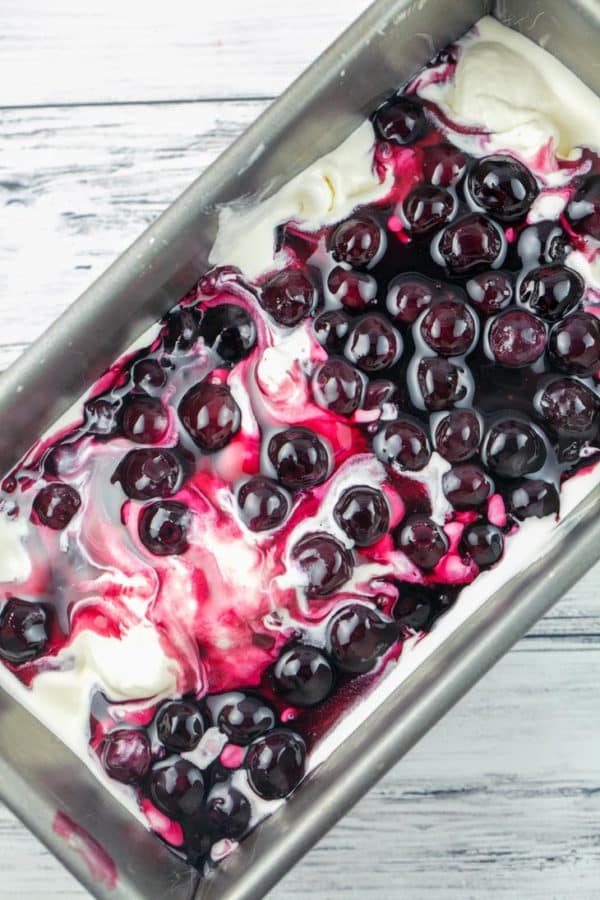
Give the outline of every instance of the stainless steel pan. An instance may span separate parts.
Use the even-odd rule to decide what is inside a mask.
[[[347,136],[376,101],[415,72],[433,53],[459,36],[481,16],[489,12],[545,46],[600,94],[597,44],[600,33],[599,0],[456,0],[379,0],[170,207],[53,326],[0,379],[0,422],[11,425],[0,428],[0,472],[7,470],[55,418],[101,373],[108,363],[185,292],[204,269],[215,232],[217,206],[243,195],[271,192]],[[599,492],[594,493],[561,523],[545,555],[494,595],[423,663],[305,783],[283,808],[251,835],[209,881],[203,882],[141,826],[106,792],[84,765],[13,699],[0,690],[0,796],[99,899],[246,900],[262,896],[510,647],[600,556]],[[57,810],[90,834],[90,844],[65,840],[54,828]],[[116,887],[91,872],[89,862],[106,858],[113,860],[118,875]]]

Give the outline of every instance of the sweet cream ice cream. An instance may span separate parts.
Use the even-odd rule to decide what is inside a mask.
[[[271,197],[223,209],[209,273],[5,476],[0,497],[0,681],[80,755],[116,795],[182,857],[209,868],[289,795],[334,747],[494,590],[540,552],[555,526],[600,479],[599,465],[600,100],[554,58],[491,19],[485,19],[379,107],[349,139]]]

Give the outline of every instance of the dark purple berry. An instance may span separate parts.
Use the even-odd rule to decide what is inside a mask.
[[[341,352],[345,343],[352,321],[349,315],[344,310],[333,310],[322,313],[314,320],[313,327],[316,337],[320,344],[330,353],[336,353]]]
[[[194,386],[186,393],[179,405],[178,412],[183,425],[195,444],[207,454],[223,449],[232,439],[241,426],[241,412],[228,386],[204,381]]]
[[[498,220],[504,223],[513,222],[525,216],[538,192],[538,188],[535,178],[525,166],[512,157],[504,156],[491,156],[477,161],[468,176],[468,190],[475,203]]]
[[[203,773],[191,763],[183,759],[178,759],[159,763],[154,766],[150,774],[150,797],[159,810],[172,819],[177,820],[194,816],[202,811],[205,791]]]
[[[439,303],[430,309],[423,318],[420,328],[422,337],[430,348],[444,356],[450,356],[463,355],[468,352],[472,345],[476,335],[476,325],[474,317],[466,305],[456,301],[448,300]]]
[[[334,661],[342,671],[357,674],[366,673],[374,667],[381,656],[386,653],[398,637],[398,626],[376,609],[358,604],[353,604],[340,609],[333,617],[329,626],[329,643]]]
[[[200,314],[197,309],[190,307],[182,307],[174,310],[166,315],[163,320],[164,323],[162,333],[163,345],[168,352],[186,352],[194,345],[199,335],[200,321]]]
[[[260,298],[261,305],[271,316],[278,323],[285,326],[293,326],[297,324],[309,314],[315,306],[317,301],[317,290],[308,274],[303,270],[295,268],[287,268],[273,276],[263,287]]]
[[[239,692],[233,692],[225,696],[226,701],[219,711],[216,724],[221,731],[234,743],[241,746],[246,746],[256,739],[270,731],[275,727],[276,719],[273,709],[261,698],[252,694],[246,694]]]
[[[289,501],[287,496],[281,488],[273,481],[266,477],[258,475],[251,478],[242,485],[238,492],[237,498],[242,520],[251,531],[258,532],[269,530],[277,527],[283,523],[289,511]]]
[[[391,317],[400,322],[411,324],[417,319],[423,310],[430,306],[434,298],[442,287],[429,279],[417,273],[404,273],[397,276],[390,282],[386,300],[386,307]]]
[[[584,384],[573,378],[563,378],[551,382],[543,391],[539,399],[539,408],[546,421],[550,424],[559,432],[578,436],[591,435],[597,427],[600,404],[598,398],[594,392]]]
[[[579,274],[573,270],[561,265],[549,265],[534,269],[525,276],[519,288],[519,297],[521,302],[526,305],[543,318],[551,322],[557,321],[575,308],[583,296],[585,287],[583,280]]]
[[[208,797],[206,806],[207,812],[207,819],[211,830],[221,837],[231,839],[238,839],[247,831],[251,817],[251,805],[247,798],[238,790],[230,785],[217,784],[212,790]]]
[[[132,379],[135,385],[147,391],[157,391],[165,385],[167,378],[165,369],[157,359],[147,357],[139,360],[135,363],[132,369]]]
[[[204,723],[198,708],[193,702],[184,700],[166,701],[160,708],[156,717],[157,736],[162,745],[174,753],[188,752],[196,748],[204,732]]]
[[[511,308],[502,313],[493,320],[490,327],[488,337],[490,350],[496,362],[504,366],[514,368],[530,365],[540,358],[546,348],[547,338],[546,328],[543,322],[535,316],[525,310]]]
[[[485,315],[493,315],[505,309],[511,302],[513,295],[513,286],[509,275],[503,272],[492,270],[473,275],[466,283],[466,289],[471,301],[479,313]]]
[[[560,506],[560,501],[558,493],[554,485],[539,479],[523,479],[511,488],[507,498],[507,508],[512,515],[521,520],[532,517],[542,517],[552,514],[558,514]]]
[[[423,148],[423,175],[432,184],[444,187],[452,186],[458,182],[466,170],[466,157],[460,150],[450,143],[440,142]]]
[[[448,222],[454,213],[456,203],[452,194],[443,188],[421,183],[413,188],[404,200],[402,206],[402,211],[409,231],[417,235],[428,235]]]
[[[245,760],[245,764],[251,786],[258,795],[267,800],[282,799],[288,796],[298,785],[304,776],[306,765],[306,748],[301,737],[292,732],[281,729],[262,738],[251,745]]]
[[[566,372],[581,376],[591,375],[600,368],[600,322],[596,316],[582,312],[573,314],[555,326],[550,334],[549,345],[550,356],[557,367]]]
[[[84,404],[85,420],[85,427],[87,432],[101,437],[107,437],[115,435],[119,429],[119,415],[121,407],[121,400],[112,400],[107,397],[97,397],[88,401]]]
[[[438,421],[434,435],[436,450],[447,460],[453,463],[463,462],[473,456],[478,450],[481,438],[481,429],[479,420],[473,411],[466,409],[457,409],[450,412]]]
[[[364,389],[364,376],[345,360],[341,358],[331,358],[317,368],[312,379],[312,388],[315,401],[319,406],[332,412],[347,417],[352,415],[360,406]]]
[[[386,379],[377,379],[369,382],[366,387],[363,399],[362,408],[366,410],[371,410],[375,409],[382,410],[385,405],[390,404],[398,407],[401,402],[401,394],[398,385],[391,381]]]
[[[444,410],[452,407],[466,396],[467,390],[463,379],[464,369],[452,363],[446,358],[432,357],[422,358],[418,365],[417,374],[418,383],[425,406],[430,410],[435,411]]]
[[[463,463],[455,466],[443,475],[442,486],[445,496],[455,509],[460,510],[471,509],[480,505],[486,501],[493,491],[493,486],[487,475],[480,467],[470,463]]]
[[[58,482],[53,482],[40,489],[33,502],[34,520],[54,530],[62,530],[66,528],[81,506],[81,499],[79,493],[70,485]]]
[[[397,547],[417,566],[426,571],[433,569],[447,552],[449,546],[447,538],[441,528],[430,518],[420,515],[413,515],[399,527],[396,534]]]
[[[377,284],[376,280],[366,273],[344,268],[338,264],[331,272],[328,277],[327,284],[329,290],[338,301],[346,308],[354,312],[363,311],[376,302]]]
[[[397,361],[403,351],[403,341],[398,331],[382,316],[378,314],[368,314],[359,319],[350,333],[345,346],[345,356],[354,364],[367,373],[377,372],[389,367]]]
[[[353,566],[353,554],[336,539],[324,533],[311,533],[301,538],[292,550],[292,556],[301,570],[305,580],[305,589],[308,597],[323,597],[332,594],[348,580],[352,572]]]
[[[390,99],[376,111],[374,118],[375,127],[380,137],[387,141],[404,146],[414,143],[424,134],[426,126],[426,120],[421,106],[415,101],[403,96]]]
[[[38,602],[28,602],[16,597],[8,597],[0,613],[0,658],[16,665],[28,662],[38,657],[45,651],[48,640],[48,613],[44,605]]]
[[[453,599],[445,589],[427,587],[410,583],[400,583],[400,595],[394,607],[394,618],[403,631],[414,633],[430,630],[431,626],[439,614],[452,605]]]
[[[546,451],[543,441],[532,426],[520,419],[507,418],[495,422],[490,428],[485,438],[482,454],[483,462],[489,470],[496,475],[507,478],[519,478],[541,468],[546,458]]]
[[[181,478],[181,468],[176,457],[171,451],[160,448],[146,448],[130,451],[121,462],[115,475],[115,479],[120,481],[124,491],[130,499],[146,500],[160,497],[164,498],[170,496],[176,492]]]
[[[443,261],[453,272],[462,273],[481,268],[487,268],[500,260],[504,247],[504,240],[498,226],[481,214],[472,213],[449,225],[442,234],[439,245],[439,251]]]
[[[273,668],[272,675],[273,688],[283,701],[297,707],[310,707],[318,705],[331,693],[334,682],[334,674],[331,664],[325,655],[315,647],[304,644],[298,644],[283,651]]]
[[[501,558],[504,546],[504,539],[501,530],[496,526],[483,522],[475,522],[465,527],[461,540],[461,551],[472,559],[479,569],[483,569],[493,565]]]
[[[418,471],[424,468],[430,460],[431,452],[428,437],[420,424],[414,420],[407,418],[403,418],[388,423],[381,428],[373,440],[373,448],[376,455],[382,462],[392,466],[411,471]]]
[[[600,240],[600,175],[596,174],[583,177],[567,208],[566,213],[568,221],[575,232],[585,236],[589,235],[596,240]]]
[[[360,547],[370,546],[376,542],[387,532],[389,525],[389,509],[385,496],[382,491],[368,486],[358,486],[347,488],[341,495],[334,508],[334,518],[342,530]]]
[[[156,556],[180,555],[186,552],[188,548],[187,534],[191,523],[191,514],[189,508],[183,503],[176,501],[160,501],[149,505],[142,510],[138,522],[139,537],[145,548]]]
[[[159,400],[150,397],[132,395],[126,400],[121,415],[122,429],[125,436],[133,442],[143,444],[156,444],[161,442],[167,433],[169,426],[169,415]]]
[[[329,474],[329,455],[325,445],[315,432],[303,427],[293,427],[277,433],[270,439],[267,452],[269,459],[275,470],[278,479],[283,485],[291,490],[300,490],[312,487],[324,481]]]
[[[248,312],[240,306],[232,303],[223,303],[205,310],[201,322],[199,332],[205,344],[227,363],[236,363],[247,356],[255,346],[257,337],[255,324]]]
[[[101,762],[104,769],[111,778],[124,784],[132,784],[144,778],[150,767],[152,759],[150,743],[145,732],[137,729],[129,728],[119,728],[107,733],[101,742]]]
[[[563,262],[568,253],[572,248],[569,242],[569,237],[560,225],[555,221],[542,221],[526,228],[520,233],[517,248],[518,253],[525,265],[537,265]]]
[[[379,225],[371,218],[364,216],[356,216],[341,223],[335,230],[330,239],[330,250],[335,260],[340,263],[345,263],[355,267],[365,267],[378,256],[384,239]]]

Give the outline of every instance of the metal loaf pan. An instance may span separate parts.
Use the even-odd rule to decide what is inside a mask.
[[[121,258],[0,378],[0,421],[11,425],[0,429],[0,472],[5,472],[36,439],[102,372],[108,363],[185,292],[203,270],[216,231],[216,207],[243,195],[271,192],[346,137],[380,98],[411,75],[431,56],[489,11],[546,47],[600,94],[597,42],[600,31],[600,4],[591,0],[466,0],[449,4],[441,0],[379,0],[170,207]],[[284,807],[262,825],[221,866],[214,878],[205,882],[167,850],[114,800],[82,763],[10,696],[0,690],[0,796],[96,897],[117,900],[244,900],[261,897],[532,625],[600,556],[599,492],[594,493],[560,524],[544,555],[500,590],[448,638],[306,781]],[[59,810],[91,836],[65,842],[52,825]],[[117,882],[112,886],[101,864],[109,858],[116,864]]]

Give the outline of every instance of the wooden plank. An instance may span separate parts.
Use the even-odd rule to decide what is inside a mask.
[[[586,652],[585,646],[564,651],[559,645],[551,652],[512,652],[338,825],[272,893],[273,900],[304,900],[308,897],[348,900],[401,900],[495,898],[538,900],[591,900],[597,896],[600,853],[598,822],[600,815],[600,778],[597,749],[597,717],[600,677],[600,654]],[[33,838],[28,838],[5,811],[0,814],[0,856],[3,862],[2,897],[38,900],[39,896],[77,898],[86,896]]]
[[[77,6],[70,0],[1,0],[0,106],[75,103],[272,96],[277,95],[359,15],[369,6],[369,0],[347,0],[343,3],[325,3],[320,0],[303,0],[299,3],[262,0],[258,3],[247,3],[242,0],[223,0],[211,5],[193,0],[175,0],[165,3],[106,0]]]

